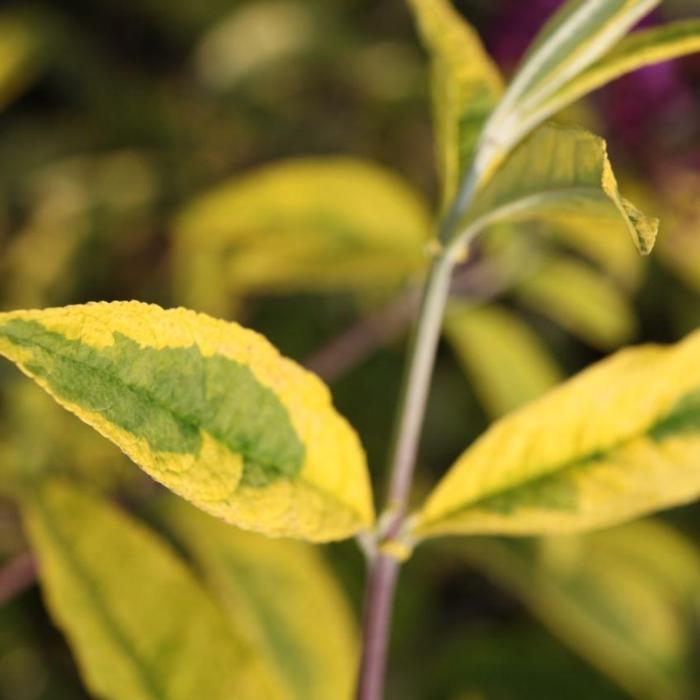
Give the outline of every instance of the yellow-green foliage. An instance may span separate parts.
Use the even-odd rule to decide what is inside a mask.
[[[467,372],[470,376],[481,399],[491,415],[498,417],[538,397],[561,381],[562,373],[540,339],[523,321],[503,307],[494,304],[471,308],[467,303],[454,302],[449,308],[445,321],[446,335]]]
[[[41,581],[52,616],[70,640],[86,684],[97,697],[113,700],[191,700],[196,697],[212,700],[277,700],[278,696],[266,676],[265,667],[245,642],[237,637],[223,614],[164,542],[98,498],[65,484],[47,482],[23,504],[30,541],[39,558]]]
[[[164,510],[169,525],[192,553],[230,617],[233,625],[246,630],[252,646],[277,669],[279,685],[284,689],[284,697],[290,700],[349,700],[352,696],[357,660],[357,637],[354,620],[344,596],[319,552],[307,544],[288,540],[276,540],[238,530],[197,511],[183,502],[170,500]]]
[[[547,226],[546,234],[550,240],[558,242],[565,248],[592,262],[626,291],[635,291],[643,278],[645,258],[640,257],[636,249],[630,245],[627,236],[620,235],[620,218],[597,217],[593,218],[568,211],[560,217],[549,215],[546,220]],[[667,229],[667,222],[664,216],[664,228]],[[660,236],[661,243],[666,236]]]
[[[697,234],[700,223],[700,207],[697,193],[700,188],[700,175],[694,167],[680,167],[670,172],[666,178],[662,204],[664,227],[664,235],[660,237],[658,259],[672,271],[685,285],[694,290],[700,290],[700,238]],[[648,191],[647,196],[651,197],[655,194]]]
[[[652,700],[682,699],[690,696],[694,652],[691,624],[700,578],[700,557],[692,544],[667,526],[651,521],[641,521],[614,529],[591,534],[520,542],[491,538],[475,538],[456,545],[452,551],[463,556],[516,596],[556,635],[636,697]]]
[[[689,620],[700,584],[700,558],[680,537],[650,522],[585,536],[580,534],[695,499],[700,493],[700,330],[673,347],[644,346],[618,353],[558,387],[560,367],[528,325],[503,306],[454,303],[443,320],[447,297],[472,283],[478,294],[513,290],[511,302],[547,316],[588,344],[606,351],[630,340],[637,328],[628,294],[640,287],[642,261],[654,245],[659,224],[622,197],[603,140],[584,130],[545,122],[576,99],[627,71],[700,49],[700,20],[643,30],[619,42],[661,0],[566,0],[536,38],[507,88],[477,35],[448,0],[407,0],[429,59],[441,206],[437,220],[410,184],[376,164],[345,155],[287,159],[217,183],[242,162],[261,162],[278,148],[254,115],[266,115],[270,95],[289,101],[280,124],[295,131],[304,108],[294,59],[325,60],[325,11],[294,0],[271,0],[214,20],[205,8],[175,20],[183,32],[200,16],[199,31],[179,38],[178,47],[198,46],[190,66],[200,79],[196,104],[189,79],[172,80],[162,89],[121,76],[137,64],[104,73],[99,60],[81,77],[90,50],[79,48],[31,99],[30,112],[71,84],[66,134],[43,143],[43,123],[0,142],[0,153],[18,156],[7,179],[22,195],[0,198],[0,222],[7,249],[0,263],[0,308],[53,305],[76,298],[128,294],[169,298],[225,318],[245,296],[331,293],[354,301],[407,290],[389,309],[403,320],[434,255],[405,384],[387,509],[376,525],[365,454],[353,427],[335,410],[327,386],[253,331],[185,309],[122,301],[0,313],[0,352],[49,395],[4,385],[0,405],[0,491],[18,500],[49,611],[68,639],[89,692],[107,700],[344,700],[352,698],[359,652],[355,622],[340,587],[317,550],[285,538],[324,542],[356,536],[370,563],[368,619],[392,602],[391,578],[416,542],[448,534],[519,536],[518,541],[476,537],[448,546],[513,592],[535,616],[633,696],[646,700],[685,700],[692,695]],[[404,515],[442,321],[444,331],[490,413],[501,418],[461,455],[415,515]],[[417,62],[408,43],[394,39],[343,54],[344,73],[365,92],[344,103],[412,98],[415,75],[394,76]],[[46,38],[23,19],[0,16],[0,109],[29,84],[52,37],[74,38],[50,14]],[[166,493],[162,510],[137,500],[190,557],[189,567],[161,538],[103,499],[55,475],[133,496],[115,463],[114,444],[149,475],[191,504]],[[672,236],[664,247],[667,262],[697,286],[700,252]],[[103,245],[120,273],[104,285],[74,269]],[[122,95],[130,114],[105,136],[92,120],[113,111],[113,92]],[[100,132],[80,156],[37,168],[45,153],[65,153],[84,132]],[[456,261],[482,232],[487,238],[459,285],[450,286]],[[235,90],[247,107],[230,122],[225,100],[208,101],[211,91]],[[378,330],[387,313],[350,332],[349,356]],[[421,152],[400,128],[391,138],[409,146],[415,180],[425,179]],[[156,213],[175,202],[170,241]],[[107,244],[111,219],[135,238]],[[85,440],[72,417],[71,412],[108,441]],[[131,138],[141,146],[107,155],[94,154]],[[696,199],[675,207],[679,231]],[[365,658],[377,661],[384,651],[377,633]],[[435,423],[453,414],[439,405]],[[173,144],[188,157],[170,158]],[[536,542],[526,535],[557,535]]]
[[[562,256],[552,256],[541,263],[537,270],[520,281],[514,287],[521,302],[557,323],[587,343],[602,350],[615,349],[634,338],[637,324],[633,308],[620,289],[609,279],[591,267],[573,258]]]
[[[501,100],[484,127],[480,143],[480,170],[485,169],[488,176],[494,166],[516,143],[550,116],[554,110],[549,102],[553,94],[568,84],[587,68],[608,53],[617,42],[643,17],[659,4],[661,0],[613,0],[607,1],[569,0],[561,5],[533,41]]]
[[[73,296],[78,278],[76,267],[87,247],[105,245],[111,252],[120,247],[127,247],[134,238],[133,232],[143,225],[143,219],[154,196],[153,175],[149,161],[136,151],[122,150],[98,155],[83,155],[59,160],[32,172],[23,185],[23,194],[31,203],[31,211],[25,223],[9,242],[0,259],[0,301],[3,309],[38,307],[60,303]]]
[[[369,162],[347,158],[302,158],[278,163],[223,184],[190,203],[180,214],[176,223],[175,268],[177,291],[185,305],[224,316],[233,298],[252,293],[281,293],[293,291],[353,291],[390,289],[422,272],[427,262],[425,251],[430,232],[430,220],[425,202],[414,190],[397,176]]]
[[[320,27],[312,6],[292,0],[258,0],[258,2],[233,5],[231,11],[216,22],[201,36],[195,57],[195,68],[202,81],[211,88],[218,90],[226,90],[247,79],[254,78],[287,61],[296,59],[316,41]]]
[[[510,154],[489,182],[484,186],[462,222],[462,227],[480,229],[495,221],[531,219],[550,216],[557,220],[569,214],[579,218],[586,217],[592,226],[603,219],[609,227],[611,221],[617,221],[620,232],[628,231],[641,254],[648,254],[653,247],[658,230],[658,220],[645,216],[620,195],[604,141],[589,132],[579,129],[549,124],[541,127]]]
[[[94,488],[106,489],[138,487],[142,482],[138,477],[147,478],[135,470],[122,452],[100,435],[70,415],[37,386],[19,377],[17,382],[3,382],[3,398],[9,408],[0,428],[0,492],[11,497],[17,496],[22,489],[41,479],[61,475],[85,480]]]
[[[436,154],[442,182],[444,204],[449,205],[465,172],[470,165],[482,126],[501,95],[502,80],[496,66],[485,51],[477,34],[459,15],[448,0],[409,0],[424,44],[430,55],[433,122],[436,144]]]
[[[689,501],[700,493],[700,332],[696,332],[674,347],[646,346],[622,351],[587,370],[539,400],[497,422],[460,457],[433,492],[418,517],[416,529],[419,536],[455,533],[547,534],[580,531],[622,522],[650,511]]]
[[[697,52],[700,48],[700,22],[696,19],[689,19],[635,32],[624,38],[607,54],[573,78],[547,99],[539,108],[542,113],[553,114],[584,95],[623,75],[652,64]]]
[[[0,353],[12,360],[63,405],[116,444],[153,477],[202,508],[235,524],[269,534],[323,540],[344,538],[372,524],[372,504],[363,451],[353,430],[333,409],[327,388],[314,376],[281,356],[262,336],[239,326],[181,309],[169,310],[129,301],[0,314]]]
[[[39,54],[39,40],[32,28],[27,22],[11,14],[2,14],[0,18],[0,110],[12,101],[30,81],[36,71]]]

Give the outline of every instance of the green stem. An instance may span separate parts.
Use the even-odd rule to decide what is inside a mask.
[[[426,285],[419,316],[411,345],[398,412],[398,416],[390,462],[390,482],[387,506],[385,511],[386,527],[379,535],[380,540],[390,540],[397,536],[402,527],[410,494],[418,444],[426,408],[427,398],[453,269],[455,263],[451,255],[445,253],[433,263]],[[378,551],[370,558],[364,617],[362,656],[357,694],[357,700],[382,700],[383,694],[386,660],[394,595],[400,564],[398,560],[382,550],[380,541]]]
[[[434,262],[427,281],[424,295],[409,354],[409,358],[400,400],[394,441],[390,459],[390,482],[387,509],[396,515],[397,519],[402,518],[408,503],[415,465],[417,449],[426,408],[427,398],[450,285],[455,263],[450,256],[443,255]]]

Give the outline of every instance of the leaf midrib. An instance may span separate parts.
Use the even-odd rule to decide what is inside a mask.
[[[169,414],[182,423],[198,430],[211,434],[215,439],[219,439],[216,435],[205,429],[202,425],[181,416],[170,408],[164,406],[159,402],[147,391],[139,387],[140,392],[134,387],[125,382],[111,373],[106,372],[110,379],[124,387],[138,396],[143,395],[155,406]],[[351,511],[360,521],[364,523],[364,516],[351,505],[340,499],[334,494],[321,487],[298,474],[293,477],[281,473],[280,478],[300,482],[312,490],[322,495],[324,499],[337,503],[344,509]],[[96,374],[100,374],[98,370],[87,363],[81,362],[58,351],[50,349],[38,342],[31,341],[35,346],[39,347],[50,355],[55,355],[80,367],[87,368]],[[259,464],[279,472],[276,466],[255,460]],[[47,382],[46,390],[53,395],[59,395]],[[76,402],[61,397],[61,401],[66,401],[72,404]],[[29,372],[26,362],[19,363]],[[12,341],[12,335],[5,332],[6,337]],[[231,448],[225,441],[221,440],[222,444],[226,445],[230,450]],[[83,418],[77,413],[73,411],[78,418]]]
[[[554,466],[548,471],[532,477],[493,493],[485,494],[474,500],[456,507],[434,519],[424,521],[421,527],[433,527],[440,523],[473,509],[478,509],[490,500],[503,497],[515,493],[521,489],[532,486],[538,482],[561,477],[565,472],[583,468],[602,459],[608,459],[608,456],[620,449],[630,442],[641,439],[650,434],[658,424],[664,420],[667,416],[659,416],[643,430],[632,433],[609,445],[600,447],[590,451],[585,454]]]
[[[244,449],[232,444],[204,426],[201,421],[181,415],[170,406],[164,404],[156,399],[153,394],[141,385],[133,385],[125,381],[113,372],[103,371],[88,362],[78,360],[71,356],[51,348],[39,342],[32,340],[31,344],[41,349],[49,355],[70,363],[77,367],[90,372],[98,377],[106,377],[110,382],[119,386],[136,396],[138,400],[148,403],[163,412],[169,415],[177,422],[199,433],[206,432],[224,445],[234,454],[241,454],[245,460],[247,456]],[[257,459],[250,459],[257,464],[284,475],[276,464]],[[93,412],[103,415],[98,409],[85,409],[77,402],[67,397],[61,397],[61,400],[75,405],[87,413]],[[192,454],[187,452],[161,451],[153,448],[146,438],[142,438],[149,444],[149,449],[155,453]],[[50,392],[59,396],[59,392],[52,387],[48,379],[41,377],[49,384]],[[129,432],[110,419],[104,419],[124,431]],[[33,374],[38,374],[30,369],[30,362],[21,362]],[[12,339],[12,335],[5,332],[6,337]],[[195,453],[197,457],[202,447]],[[199,350],[198,345],[194,344]]]

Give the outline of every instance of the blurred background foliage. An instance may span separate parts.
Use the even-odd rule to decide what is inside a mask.
[[[406,7],[398,0],[200,0],[196,3],[141,0],[126,4],[108,0],[3,2],[0,17],[0,304],[5,309],[131,298],[167,305],[182,304],[241,322],[266,334],[284,353],[308,365],[330,381],[337,405],[361,433],[380,495],[407,330],[416,302],[415,287],[424,270],[437,191],[428,109],[426,64]],[[649,260],[638,257],[629,241],[569,218],[545,227],[533,225],[491,231],[458,272],[435,375],[419,462],[419,494],[496,417],[535,397],[572,373],[627,343],[675,341],[700,324],[700,59],[693,57],[648,68],[617,81],[557,118],[585,125],[606,137],[624,191],[663,223],[658,248]],[[420,548],[403,575],[396,612],[389,683],[390,697],[406,699],[642,698],[680,700],[698,697],[697,653],[700,582],[700,510],[696,504],[609,532],[552,541],[457,541]],[[3,364],[0,368],[0,562],[14,562],[27,548],[12,497],[25,479],[59,472],[100,490],[161,530],[156,504],[160,491],[106,443]],[[29,586],[0,606],[0,697],[15,700],[74,700],[87,697],[66,644],[48,619],[36,587]],[[457,3],[507,75],[558,0],[473,0]],[[323,551],[358,612],[364,567],[352,542]],[[692,0],[668,0],[647,23],[700,14]]]

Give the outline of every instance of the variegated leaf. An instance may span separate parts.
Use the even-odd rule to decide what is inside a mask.
[[[403,179],[371,162],[341,157],[295,159],[271,164],[249,174],[225,182],[186,205],[175,222],[174,260],[176,292],[183,304],[219,316],[227,316],[231,302],[245,295],[313,291],[337,292],[390,291],[408,279],[423,274],[427,261],[425,250],[431,231],[430,215],[424,199]]]
[[[458,533],[489,533],[519,535],[569,533],[617,524],[646,513],[694,500],[700,493],[700,331],[673,347],[647,346],[625,350],[601,362],[532,403],[497,422],[460,457],[433,492],[418,515],[415,526],[418,536]]]
[[[208,512],[238,525],[268,534],[319,540],[344,538],[372,524],[373,514],[364,454],[354,431],[333,409],[329,392],[320,380],[280,354],[262,336],[241,327],[183,309],[166,310],[137,302],[116,302],[0,314],[0,353],[13,361],[61,404],[112,441],[151,476]]]
[[[188,700],[198,696],[210,700],[282,700],[267,674],[265,664],[225,621],[223,614],[165,542],[96,496],[59,482],[49,482],[36,487],[23,505],[30,542],[38,556],[40,579],[51,615],[67,636],[87,686],[96,697],[114,700]]]
[[[552,115],[586,94],[628,73],[643,67],[700,51],[700,19],[689,19],[635,32],[626,37],[608,53],[564,85],[541,104],[537,105],[537,115],[540,120]],[[534,115],[529,114],[525,119],[532,120]]]
[[[497,68],[486,52],[476,32],[456,11],[449,0],[410,0],[409,4],[413,11],[423,40],[430,57],[433,122],[436,139],[436,153],[443,185],[443,201],[446,206],[454,196],[460,180],[470,165],[482,127],[503,92],[502,81]]]
[[[357,662],[357,638],[355,624],[347,600],[319,552],[309,544],[287,540],[273,539],[239,530],[197,511],[186,503],[170,499],[162,510],[166,522],[193,555],[220,601],[227,610],[233,625],[246,628],[252,646],[271,663],[288,700],[349,700],[353,693]]]
[[[644,215],[621,195],[608,156],[604,140],[584,130],[552,124],[547,124],[539,129],[510,154],[494,176],[478,194],[473,204],[461,222],[461,239],[468,239],[490,224],[502,221],[551,217],[555,222],[568,215],[588,219],[592,227],[602,220],[609,227],[611,222],[618,222],[620,232],[627,231],[641,254],[649,254],[654,244],[658,229],[658,220]]]
[[[478,150],[477,174],[488,176],[497,162],[526,135],[544,121],[548,114],[540,111],[539,107],[555,93],[610,50],[637,22],[659,4],[661,0],[567,0],[544,26],[530,47],[497,108],[493,112],[484,129]]]

